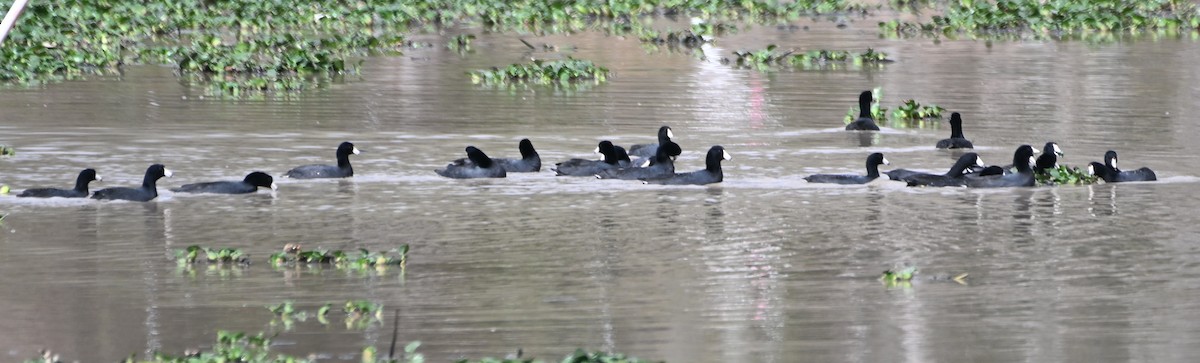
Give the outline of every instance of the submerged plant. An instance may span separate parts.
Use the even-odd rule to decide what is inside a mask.
[[[547,85],[554,83],[563,84],[587,80],[591,80],[598,84],[606,81],[610,73],[608,69],[597,65],[590,61],[571,58],[563,60],[548,61],[536,60],[523,64],[513,64],[503,68],[495,67],[489,70],[478,70],[470,72],[472,83],[499,84],[514,82],[520,83],[524,82]]]
[[[1095,175],[1093,175],[1086,170],[1081,168],[1068,166],[1059,164],[1056,168],[1047,169],[1035,174],[1035,179],[1038,185],[1084,185],[1097,183],[1100,179]]]

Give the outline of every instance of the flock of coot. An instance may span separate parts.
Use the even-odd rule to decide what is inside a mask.
[[[648,184],[697,185],[720,183],[723,179],[721,162],[732,158],[719,144],[708,149],[705,169],[683,173],[675,172],[674,160],[683,150],[672,140],[674,136],[670,127],[662,126],[658,132],[658,143],[633,145],[627,150],[606,140],[599,143],[595,151],[601,155],[600,159],[572,159],[558,163],[552,169],[558,176],[578,176],[611,179],[638,180]],[[865,184],[887,175],[890,180],[904,181],[910,186],[949,187],[1026,187],[1035,185],[1035,174],[1057,166],[1057,158],[1064,153],[1055,142],[1045,144],[1043,156],[1035,159],[1036,149],[1027,144],[1017,147],[1010,166],[987,166],[976,153],[970,152],[962,155],[945,174],[935,174],[899,169],[881,173],[878,166],[890,164],[881,152],[870,154],[866,160],[866,175],[816,174],[803,178],[811,183]],[[503,178],[510,172],[537,172],[541,170],[541,159],[530,140],[524,139],[519,142],[520,159],[491,158],[475,146],[466,146],[467,157],[456,160],[434,172],[447,178]],[[159,163],[148,167],[141,187],[111,187],[88,193],[89,182],[102,179],[93,169],[84,169],[78,176],[74,189],[34,188],[24,190],[18,197],[39,197],[90,198],[104,200],[149,201],[157,197],[156,183],[159,178],[172,176],[172,172]],[[222,181],[188,184],[171,190],[180,193],[210,193],[233,194],[252,193],[261,188],[276,189],[273,176],[256,170],[240,181]],[[336,150],[337,165],[305,165],[288,170],[284,177],[300,179],[331,178],[345,178],[355,175],[348,156],[360,152],[351,142],[342,142]],[[1107,151],[1103,163],[1093,162],[1088,165],[1089,172],[1107,182],[1152,181],[1157,177],[1148,167],[1126,172],[1117,167],[1116,151]],[[859,96],[860,116],[846,126],[846,130],[871,131],[880,129],[871,115],[872,92],[864,91]],[[975,147],[963,134],[961,114],[954,112],[950,118],[951,136],[936,143],[937,149],[965,149]]]
[[[980,188],[1003,187],[1030,187],[1035,185],[1035,174],[1044,173],[1058,166],[1057,159],[1065,154],[1056,142],[1047,142],[1044,147],[1044,154],[1035,160],[1034,156],[1038,151],[1029,145],[1020,145],[1014,153],[1012,164],[1005,166],[987,166],[975,152],[962,154],[945,174],[933,174],[901,169],[892,170],[884,173],[891,180],[904,181],[910,186],[945,187],[971,187]],[[1088,172],[1107,182],[1152,181],[1157,179],[1153,171],[1145,167],[1132,171],[1121,171],[1117,166],[1117,153],[1110,150],[1105,155],[1105,163],[1093,162],[1088,165]],[[882,153],[872,153],[866,160],[867,175],[825,174],[812,175],[805,178],[809,183],[865,184],[880,177],[879,165],[889,165]],[[951,128],[951,137],[937,142],[936,149],[974,149],[973,143],[964,136],[962,129],[962,118],[958,112],[953,112],[949,121]],[[871,91],[864,91],[859,96],[860,116],[846,126],[846,130],[870,131],[879,129],[870,112],[873,96]]]
[[[601,159],[583,159],[577,158],[558,163],[551,169],[559,176],[578,176],[611,179],[640,180],[648,184],[699,185],[717,183],[723,181],[722,161],[732,158],[720,145],[712,146],[708,151],[705,169],[684,173],[676,173],[674,163],[676,157],[682,153],[681,147],[671,140],[674,136],[670,126],[662,126],[658,133],[658,143],[632,145],[628,150],[607,140],[601,141],[594,152],[601,154]],[[467,158],[455,160],[443,168],[434,171],[441,176],[452,178],[503,178],[510,172],[537,172],[541,170],[541,160],[530,140],[524,139],[519,142],[522,159],[491,158],[474,146],[466,146]]]

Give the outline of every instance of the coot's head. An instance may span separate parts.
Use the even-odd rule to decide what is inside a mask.
[[[1104,158],[1106,166],[1115,170],[1119,170],[1117,163],[1118,161],[1117,152],[1112,150],[1108,150],[1105,154]]]
[[[492,167],[492,161],[484,152],[477,148],[473,146],[468,146],[465,150],[469,158],[473,163],[479,167],[484,168],[488,168]]]
[[[525,158],[529,158],[539,155],[535,149],[532,144],[532,142],[528,139],[522,139],[519,143],[519,149],[521,153],[523,159]]]
[[[663,125],[665,126],[661,126],[658,132],[658,138],[661,145],[664,141],[668,141],[674,138],[673,130],[668,126]]]
[[[174,173],[161,164],[153,164],[147,169],[146,174],[146,178],[152,180],[156,180],[163,177],[171,177]]]
[[[657,156],[665,157],[674,159],[676,157],[680,155],[682,151],[680,146],[676,143],[671,141],[667,141],[666,143],[660,145],[656,152]]]
[[[345,155],[356,154],[354,155],[360,154],[360,151],[356,148],[354,144],[350,142],[344,142],[339,145],[337,151],[337,155],[341,156]]]
[[[1029,145],[1020,145],[1014,153],[1013,164],[1016,167],[1018,172],[1028,172],[1032,170],[1032,166],[1037,162],[1034,158],[1035,150]]]
[[[860,105],[870,105],[873,101],[873,95],[872,91],[867,90],[860,93],[859,102]]]
[[[890,165],[890,162],[886,159],[882,153],[874,153],[869,155],[867,159],[867,163],[868,167],[872,166],[885,165]]]
[[[272,176],[266,173],[258,171],[256,171],[249,174],[244,178],[244,182],[255,186],[264,188],[268,187],[273,190],[277,190],[277,186],[274,182]]]
[[[78,177],[77,181],[84,182],[98,181],[102,181],[102,177],[98,175],[94,169],[89,168],[81,171]]]

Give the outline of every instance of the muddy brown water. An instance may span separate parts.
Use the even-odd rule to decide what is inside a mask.
[[[568,92],[542,87],[506,90],[471,85],[466,70],[523,61],[531,55],[514,35],[481,34],[466,57],[440,47],[457,31],[419,37],[438,47],[365,60],[362,74],[289,100],[220,100],[179,83],[167,67],[129,67],[123,77],[0,90],[0,143],[15,145],[18,156],[0,159],[0,182],[18,191],[31,186],[69,186],[80,169],[94,166],[106,179],[92,188],[137,185],[148,163],[165,163],[176,175],[160,182],[160,199],[146,204],[0,197],[4,219],[0,240],[0,352],[9,361],[31,358],[46,346],[70,359],[105,362],[157,350],[174,353],[211,344],[217,330],[284,332],[263,306],[291,299],[302,311],[362,298],[386,305],[385,322],[348,330],[339,312],[330,315],[331,325],[300,321],[274,339],[280,351],[330,360],[354,360],[366,344],[387,350],[393,311],[399,310],[401,343],[416,340],[432,362],[523,352],[552,361],[580,346],[676,362],[901,361],[1181,361],[1200,355],[1200,299],[1197,208],[1200,71],[1200,46],[1187,39],[1136,39],[1115,43],[879,40],[873,22],[861,21],[841,30],[826,23],[805,23],[810,30],[759,26],[741,30],[702,50],[708,61],[689,54],[646,50],[636,40],[593,33],[528,38],[563,50],[531,56],[589,58],[615,71],[609,83]],[[866,154],[883,151],[894,167],[944,171],[958,154],[932,149],[949,127],[889,128],[866,139],[838,130],[858,91],[881,86],[889,108],[910,97],[964,113],[966,133],[986,162],[1007,163],[1016,144],[1059,141],[1072,165],[1083,165],[1116,148],[1125,168],[1149,166],[1163,179],[1155,183],[986,190],[912,189],[892,184],[844,187],[808,184],[801,178],[812,173],[861,173]],[[519,138],[531,137],[546,164],[588,155],[601,138],[624,144],[649,142],[660,124],[671,125],[684,150],[677,167],[698,170],[709,145],[723,144],[735,159],[725,163],[726,181],[708,187],[664,187],[535,173],[482,181],[443,180],[432,172],[473,144],[495,156],[513,157]],[[715,61],[738,49],[757,49],[773,43],[785,48],[880,49],[897,61],[882,68],[763,72],[735,69]],[[364,152],[352,158],[357,176],[337,181],[280,180],[278,192],[239,196],[177,195],[166,190],[185,183],[239,178],[255,169],[279,176],[293,165],[332,161],[333,148],[347,139]],[[386,250],[404,242],[413,245],[406,275],[299,268],[272,270],[265,257],[291,241],[309,248]],[[170,257],[174,250],[195,244],[249,251],[255,263],[244,269],[180,271]],[[906,286],[889,287],[876,280],[881,270],[915,265],[924,277]],[[967,285],[928,278],[968,272]]]

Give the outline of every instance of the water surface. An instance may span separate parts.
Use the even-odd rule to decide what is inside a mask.
[[[871,21],[859,21],[842,30],[823,22],[804,28],[749,27],[701,50],[705,56],[644,49],[636,40],[592,33],[526,38],[564,51],[531,53],[512,35],[483,34],[468,28],[417,37],[439,46],[460,30],[480,35],[467,56],[439,48],[410,50],[404,56],[368,58],[361,74],[292,99],[222,100],[181,84],[166,67],[134,66],[123,77],[0,91],[0,143],[17,146],[17,157],[0,159],[0,182],[14,187],[69,186],[80,169],[93,166],[106,179],[92,188],[138,185],[147,164],[164,163],[176,176],[159,182],[159,200],[144,204],[0,197],[4,219],[0,242],[0,354],[19,361],[48,346],[67,359],[110,361],[155,350],[175,353],[211,344],[217,330],[283,331],[263,306],[289,300],[309,312],[328,302],[365,299],[386,305],[386,322],[349,330],[336,313],[327,327],[309,319],[276,337],[280,351],[355,362],[362,346],[390,344],[392,311],[400,312],[400,341],[420,340],[432,362],[523,352],[552,361],[580,346],[675,362],[902,361],[1179,361],[1198,356],[1200,268],[1193,212],[1197,205],[1197,105],[1200,47],[1191,41],[1138,39],[1118,43],[880,40]],[[883,151],[895,167],[944,171],[959,154],[932,149],[949,127],[891,128],[865,137],[840,131],[842,118],[860,90],[882,86],[889,108],[910,97],[963,113],[968,136],[988,163],[1007,163],[1017,145],[1057,141],[1067,153],[1066,164],[1083,165],[1116,148],[1125,167],[1150,166],[1162,180],[1155,183],[999,190],[913,189],[890,183],[849,187],[808,184],[801,178],[812,173],[861,173],[866,154]],[[705,187],[668,187],[586,178],[553,177],[550,164],[589,153],[602,138],[625,145],[651,141],[662,124],[671,125],[684,149],[678,169],[700,169],[708,146],[722,144],[731,154],[724,183]],[[471,85],[467,70],[567,55],[593,60],[615,71],[609,83],[569,90],[538,87],[499,89]],[[764,72],[736,69],[717,60],[739,49],[760,49],[768,44],[807,49],[883,50],[897,61],[879,68]],[[344,140],[356,142],[355,178],[335,181],[280,180],[278,192],[241,196],[176,195],[166,190],[185,183],[240,178],[253,169],[279,176],[294,165],[333,162],[333,149]],[[405,242],[413,246],[406,275],[298,268],[272,269],[264,260],[288,242],[311,248],[387,250]],[[515,157],[517,140],[532,138],[548,169],[501,180],[446,180],[432,173],[472,144],[497,157]],[[245,249],[256,263],[241,270],[177,269],[172,252],[194,244]],[[889,288],[876,279],[882,270],[917,265],[924,277],[909,285]],[[968,272],[967,285],[932,278]]]

